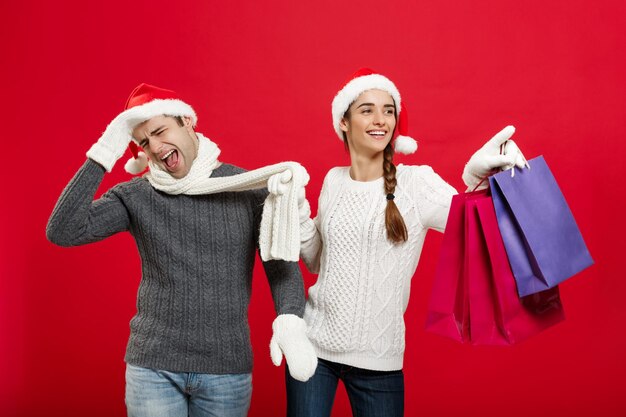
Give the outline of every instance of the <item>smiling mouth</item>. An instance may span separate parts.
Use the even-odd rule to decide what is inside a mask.
[[[382,139],[386,137],[387,132],[383,130],[371,130],[366,132],[372,137],[376,139]]]
[[[167,168],[172,168],[177,164],[178,160],[178,153],[176,150],[172,150],[168,152],[161,158],[161,161],[165,164]]]

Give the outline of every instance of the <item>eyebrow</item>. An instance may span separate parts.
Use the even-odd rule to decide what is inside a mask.
[[[156,134],[157,132],[165,127],[165,125],[161,125],[150,132],[149,136],[152,136]]]
[[[137,141],[140,143],[144,141],[144,140],[148,140],[148,136],[154,136],[158,131],[165,127],[165,125],[161,125],[150,132],[147,136],[142,137]]]
[[[361,103],[357,108],[357,109],[364,106],[373,106],[376,104],[372,103]],[[386,104],[382,107],[396,107],[392,104]]]

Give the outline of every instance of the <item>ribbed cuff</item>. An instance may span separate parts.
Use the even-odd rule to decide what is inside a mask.
[[[90,159],[96,162],[105,168],[106,171],[110,173],[112,170],[119,156],[115,155],[109,148],[103,145],[99,142],[97,142],[87,151],[86,156]]]
[[[339,363],[364,369],[379,371],[390,371],[401,370],[403,366],[403,354],[399,356],[389,356],[377,357],[363,353],[355,352],[334,352],[321,348],[313,341],[312,341],[316,351],[318,358],[324,359],[333,362]]]

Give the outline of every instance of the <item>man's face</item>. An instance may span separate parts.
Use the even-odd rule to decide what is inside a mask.
[[[131,134],[144,150],[147,156],[162,169],[177,179],[185,177],[189,171],[198,151],[198,141],[192,127],[190,118],[183,118],[184,125],[180,126],[175,118],[167,116],[156,116],[138,125]]]

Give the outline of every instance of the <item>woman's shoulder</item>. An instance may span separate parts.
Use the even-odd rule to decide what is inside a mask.
[[[330,169],[327,173],[324,179],[324,183],[328,183],[339,180],[347,175],[349,171],[349,167],[345,166],[338,166]]]
[[[415,192],[422,193],[424,192],[429,193],[435,192],[448,194],[457,192],[450,185],[435,172],[431,166],[425,165],[407,165],[399,164],[397,167],[397,172],[396,176],[399,184],[411,189]]]
[[[396,175],[398,179],[402,178],[411,179],[433,177],[440,177],[435,172],[431,166],[427,165],[409,165],[399,164],[396,168]]]

